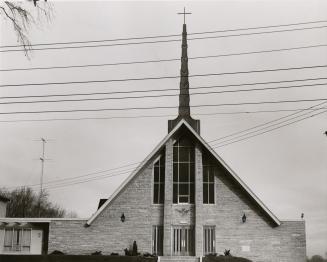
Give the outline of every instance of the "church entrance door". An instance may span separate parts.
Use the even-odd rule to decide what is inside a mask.
[[[173,229],[173,237],[172,235],[173,241],[173,255],[176,256],[194,256],[195,242],[194,230],[194,226],[174,226]]]

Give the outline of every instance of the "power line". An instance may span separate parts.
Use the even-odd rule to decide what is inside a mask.
[[[91,112],[110,111],[114,111],[137,110],[142,110],[159,109],[163,109],[178,108],[175,106],[154,106],[152,107],[134,107],[116,108],[112,108],[90,109],[82,109],[60,110],[52,110],[30,111],[20,111],[4,112],[0,112],[0,115],[23,114],[30,114],[53,113],[62,113],[85,112]],[[306,102],[319,101],[323,101],[327,100],[327,98],[320,98],[316,99],[312,99],[292,100],[266,101],[254,102],[244,102],[234,103],[212,104],[194,105],[191,107],[195,108],[200,107],[209,107],[232,106],[247,105],[270,104],[291,103]]]
[[[112,177],[123,175],[129,174],[131,171],[132,170],[118,173],[104,175],[101,177],[92,178],[80,181],[74,182],[67,184],[56,185],[47,187],[44,189],[53,189],[60,188],[64,187],[71,186],[84,183],[91,182],[96,180],[100,180]]]
[[[55,180],[46,182],[45,184],[56,183],[61,182],[60,184],[54,185],[49,185],[46,189],[58,188],[63,187],[70,186],[83,183],[90,182],[92,181],[106,178],[120,175],[125,174],[130,172],[131,171],[124,170],[116,171],[121,173],[116,173],[106,174],[94,177],[93,177],[78,181],[71,181],[67,182],[65,181],[92,175],[95,174],[102,173],[111,170],[121,169],[121,168],[137,164],[143,162],[138,162],[130,164],[102,171],[90,173],[85,175],[82,175],[64,179]],[[289,125],[293,123],[298,122],[311,117],[327,112],[327,110],[324,111],[296,121],[294,121],[283,126],[285,126]],[[261,134],[266,133],[272,131],[272,130],[268,130],[266,131],[259,134]],[[40,184],[33,184],[31,185],[24,185],[27,186],[36,186]],[[277,129],[277,128],[281,128],[282,126],[279,126],[273,130]],[[323,103],[316,105],[317,106],[322,104]],[[250,138],[249,136],[248,138],[244,138],[246,139]],[[238,141],[233,142],[234,143]],[[290,120],[285,120],[288,121]]]
[[[152,98],[175,97],[180,95],[178,94],[160,94],[158,95],[151,95],[135,96],[113,97],[92,98],[74,99],[51,100],[42,100],[24,101],[4,102],[0,102],[0,105],[23,104],[47,103],[72,102],[76,102],[95,101],[114,100],[137,99]],[[327,83],[320,83],[318,84],[300,85],[290,86],[276,87],[256,88],[248,89],[228,90],[220,91],[198,92],[192,93],[189,95],[206,95],[212,94],[231,93],[242,92],[265,91],[269,91],[274,90],[287,89],[303,87],[322,86],[326,86],[327,84]]]
[[[60,179],[51,180],[43,183],[45,185],[54,184],[62,182],[76,179],[80,178],[84,178],[90,176],[99,175],[97,174],[105,173],[109,171],[112,171],[117,170],[117,171],[114,172],[120,172],[130,170],[130,168],[126,170],[118,170],[121,169],[127,167],[133,166],[137,164],[139,164],[142,162],[136,162],[132,163],[120,166],[113,168],[103,170],[89,173],[81,175],[71,177]],[[31,187],[36,187],[41,185],[37,183],[34,184],[24,185],[17,186],[11,187],[8,188],[12,188]],[[133,168],[134,170],[134,167]]]
[[[146,44],[167,43],[172,42],[180,42],[180,39],[171,39],[169,40],[161,40],[151,41],[133,42],[122,43],[108,44],[92,45],[74,46],[54,47],[38,48],[32,48],[31,51],[55,50],[68,49],[94,48],[102,47],[121,46],[135,45]],[[238,34],[224,35],[214,36],[198,37],[188,38],[189,41],[197,40],[212,39],[214,39],[232,37],[247,36],[252,35],[256,35],[276,33],[287,32],[307,30],[327,28],[327,24],[323,26],[319,26],[302,28],[288,29],[279,30],[262,32],[242,33]],[[18,52],[24,51],[24,49],[9,49],[5,50],[0,50],[1,53]]]
[[[122,171],[119,173],[111,174],[107,174],[99,176],[86,179],[78,181],[74,181],[65,183],[62,183],[58,185],[51,185],[45,188],[48,189],[52,189],[65,187],[80,184],[90,182],[97,180],[101,180],[107,178],[126,174],[130,172],[131,171]],[[254,135],[256,136],[265,133],[270,132],[276,129],[293,124],[297,122],[302,121],[304,120],[327,112],[327,110],[320,112],[306,117],[286,124],[282,126],[280,126],[270,130],[268,130],[259,134]],[[235,143],[242,140],[239,140],[231,143],[228,144],[230,144]],[[251,137],[249,137],[242,139],[243,140],[248,139]],[[226,144],[222,146],[229,145],[227,144]]]
[[[223,136],[212,140],[208,141],[208,143],[212,143],[216,141],[223,140],[226,138],[234,136],[245,132],[248,131],[255,129],[259,127],[265,126],[271,123],[277,122],[278,121],[292,116],[300,113],[306,110],[309,110],[315,107],[320,106],[326,103],[326,101],[313,106],[312,106],[308,108],[302,109],[297,110],[295,113],[292,113],[287,115],[270,121],[254,126],[250,128],[244,129],[240,131],[235,132],[228,135]],[[315,110],[317,109],[312,109]],[[321,109],[320,107],[319,109]]]
[[[139,93],[160,92],[175,91],[179,91],[179,88],[168,88],[166,89],[159,89],[137,90],[122,91],[104,92],[99,92],[81,93],[59,94],[36,95],[13,96],[6,96],[0,97],[0,99],[12,99],[29,98],[33,98],[56,97],[79,96],[103,95],[122,94]],[[271,84],[284,83],[301,82],[305,81],[326,80],[327,77],[319,77],[317,78],[294,79],[290,80],[270,81],[263,82],[241,83],[237,84],[217,85],[205,86],[191,87],[190,90],[207,89],[226,87],[234,87],[245,86],[260,85]]]
[[[44,43],[34,44],[30,46],[38,46],[59,45],[73,44],[92,43],[106,42],[117,41],[133,40],[148,39],[154,38],[175,37],[180,36],[180,34],[170,34],[166,35],[146,36],[140,36],[124,38],[107,39],[101,40],[96,40],[78,41],[58,42],[48,43]],[[252,30],[257,29],[262,29],[279,27],[290,26],[302,25],[311,24],[322,23],[327,22],[327,20],[321,20],[317,21],[313,21],[303,22],[284,24],[273,25],[254,27],[250,27],[231,29],[226,29],[210,31],[198,32],[192,33],[188,33],[188,35],[208,34],[215,33],[222,33],[236,31]],[[0,48],[22,47],[25,45],[7,45],[5,46],[0,46]]]
[[[5,123],[28,122],[38,122],[61,121],[69,121],[92,120],[98,120],[121,119],[133,119],[148,118],[175,117],[175,115],[171,114],[164,114],[160,115],[148,115],[126,116],[118,116],[96,117],[91,117],[69,118],[57,118],[35,119],[27,119],[5,120],[0,120],[0,123]],[[267,110],[246,111],[224,112],[202,113],[197,113],[192,115],[197,116],[203,116],[222,115],[226,115],[247,114],[267,113],[286,112],[292,112],[300,110],[306,110],[310,111],[311,109],[312,111],[315,109],[300,108],[296,108],[298,109],[289,109]],[[318,109],[326,109],[326,107],[322,107]]]
[[[131,78],[114,79],[104,80],[95,80],[77,81],[57,82],[35,83],[8,84],[0,85],[0,87],[9,87],[28,86],[32,86],[53,85],[57,85],[78,84],[97,83],[116,82],[137,81],[154,80],[165,79],[169,79],[180,78],[180,76],[161,76],[157,77],[153,77]],[[243,74],[255,73],[270,72],[282,71],[297,70],[308,69],[319,68],[323,68],[327,67],[327,65],[315,65],[313,66],[291,67],[286,68],[264,69],[257,70],[229,72],[216,73],[198,74],[190,75],[187,77],[195,77],[216,76],[226,75]]]
[[[164,59],[150,60],[122,62],[111,63],[93,64],[78,65],[62,66],[37,67],[25,68],[0,69],[0,71],[4,72],[19,71],[44,70],[59,69],[82,68],[93,67],[114,66],[125,65],[137,64],[156,63],[163,62],[180,61],[180,58],[172,58],[170,59]],[[234,56],[265,53],[278,52],[297,50],[305,49],[322,47],[326,47],[327,44],[320,44],[316,45],[303,46],[286,48],[265,50],[253,51],[233,53],[222,54],[202,56],[192,57],[187,58],[190,60],[201,59],[214,58]]]
[[[251,136],[237,140],[232,142],[215,147],[212,148],[218,148],[226,146],[232,144],[242,141],[247,140],[253,137],[267,133],[275,130],[292,124],[299,122],[312,117],[322,114],[327,112],[327,110],[320,112],[306,117],[283,125],[257,134],[255,134]]]
[[[291,120],[310,114],[316,111],[320,110],[320,108],[317,108],[313,110],[313,112],[308,111],[300,115],[295,115],[298,114],[299,114],[303,112],[303,110],[300,111],[296,113],[286,116],[287,119],[280,121],[282,118],[278,120],[272,121],[270,121],[269,126],[267,122],[264,127],[262,124],[263,127],[257,130],[250,131],[250,130],[244,134],[240,134],[244,132],[244,131],[239,133],[239,134],[232,138],[219,142],[213,146],[219,146],[220,144],[224,144],[227,142],[234,141],[234,140],[242,137],[247,136],[251,134],[256,133],[271,127],[277,126],[283,123],[288,122]],[[315,106],[310,107],[310,109],[312,108],[326,103],[326,101],[324,102],[319,104]],[[257,128],[253,128],[251,129],[255,129]],[[276,122],[278,123],[273,123]]]
[[[59,188],[63,187],[70,186],[83,183],[90,182],[97,180],[101,180],[107,178],[122,175],[127,174],[134,170],[135,169],[127,169],[129,170],[124,170],[111,173],[107,174],[104,174],[100,176],[91,177],[91,178],[82,179],[78,181],[70,181],[64,182],[57,184],[51,184],[45,187],[44,189],[50,189]],[[66,179],[61,179],[64,180]],[[15,188],[17,188],[16,186]]]

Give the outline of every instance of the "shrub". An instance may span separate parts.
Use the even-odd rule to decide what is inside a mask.
[[[96,251],[92,253],[90,254],[92,255],[102,255],[102,251]]]
[[[137,256],[141,254],[139,252],[138,254],[138,250],[137,246],[136,241],[134,241],[132,247],[133,248],[125,248],[124,251],[126,256]]]
[[[206,256],[203,260],[203,262],[252,262],[252,261],[245,258],[238,257],[226,256],[221,255],[216,257],[214,256]]]
[[[138,254],[138,250],[137,245],[135,240],[133,243],[132,252],[132,256],[137,256]]]
[[[49,254],[52,255],[65,255],[65,253],[62,253],[64,252],[58,250],[55,250]]]
[[[228,250],[225,249],[224,254],[226,256],[231,256],[230,249]]]

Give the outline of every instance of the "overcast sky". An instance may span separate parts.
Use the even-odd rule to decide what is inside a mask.
[[[108,198],[136,165],[126,166],[143,160],[167,133],[167,121],[177,114],[177,108],[166,109],[70,113],[22,114],[0,115],[0,186],[11,187],[39,183],[41,168],[39,158],[42,148],[40,138],[53,139],[46,144],[46,157],[52,159],[46,163],[44,181],[48,181],[92,174],[73,180],[66,180],[58,184],[45,184],[52,200],[67,209],[76,211],[80,217],[87,218],[96,210],[99,198]],[[91,1],[53,2],[54,16],[51,23],[30,31],[29,37],[33,44],[44,43],[97,40],[146,36],[181,34],[183,18],[177,15],[185,6],[192,14],[187,17],[187,25],[189,33],[327,20],[327,1],[305,1],[234,1],[196,2],[99,2]],[[252,138],[214,149],[280,219],[299,219],[304,212],[306,221],[308,255],[319,254],[324,255],[327,250],[327,137],[323,134],[327,129],[327,114],[322,114]],[[29,60],[20,52],[0,53],[0,69],[109,63],[180,58],[180,42],[161,43],[89,48],[33,51]],[[172,76],[179,75],[180,61],[156,63],[64,69],[0,72],[1,84],[33,83]],[[190,75],[321,65],[327,65],[327,46],[287,51],[189,60]],[[189,41],[189,57],[213,55],[327,44],[327,28],[315,29]],[[195,115],[208,113],[308,108],[323,101],[294,103],[191,108],[192,114],[201,121],[201,135],[207,142],[287,115],[295,112],[280,112],[225,115]],[[0,87],[0,96],[12,96],[81,93],[178,88],[180,79],[162,79],[156,80],[60,85]],[[191,96],[191,105],[327,98],[326,86],[316,86],[253,92],[245,92]],[[167,106],[177,106],[178,101],[176,97],[51,103],[0,105],[0,112],[110,108]],[[200,77],[190,77],[190,87],[291,80],[298,79],[326,77],[326,68]],[[16,37],[9,22],[1,21],[1,45],[16,45]],[[16,120],[33,120],[60,118],[82,118],[103,117],[108,119],[29,122],[2,122]],[[285,86],[299,83],[294,83],[218,88],[213,90],[241,89]],[[213,34],[222,35],[285,29],[284,27]],[[168,117],[109,119],[118,116],[130,117],[142,115],[173,115]],[[67,182],[81,182],[100,175],[110,175],[97,180],[71,185]],[[287,27],[287,29],[327,25],[322,23]],[[325,83],[321,80],[306,83]],[[127,166],[120,169],[110,169]]]

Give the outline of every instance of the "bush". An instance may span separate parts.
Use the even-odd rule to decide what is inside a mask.
[[[156,262],[158,259],[154,258],[139,256],[108,256],[104,255],[100,256],[84,255],[65,255],[61,256],[49,255],[0,255],[0,261],[3,262]]]
[[[137,246],[136,241],[134,241],[131,249],[131,246],[129,249],[127,248],[124,249],[125,255],[126,256],[137,256],[141,254],[137,252],[139,251],[138,250]]]
[[[65,253],[62,253],[64,252],[58,250],[55,250],[49,254],[52,255],[65,255]]]
[[[252,262],[252,261],[245,258],[237,257],[228,256],[224,256],[220,255],[221,256],[214,256],[211,255],[207,256],[203,259],[203,262]]]
[[[102,255],[102,251],[96,251],[92,253],[90,254],[92,255]]]
[[[138,248],[135,240],[133,243],[132,254],[132,256],[137,256],[138,254]]]

